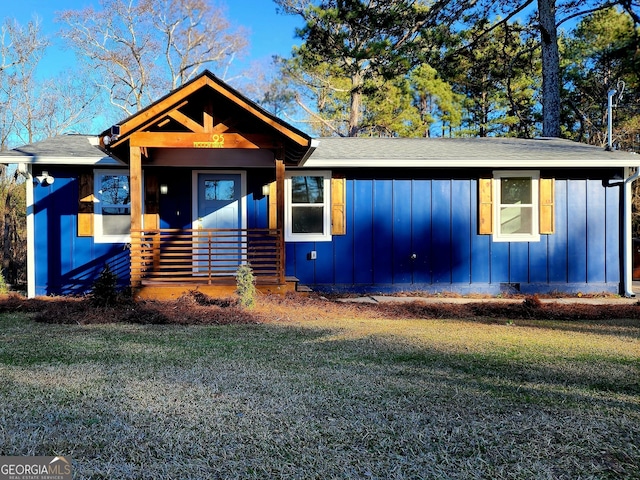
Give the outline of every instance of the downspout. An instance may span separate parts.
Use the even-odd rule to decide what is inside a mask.
[[[640,177],[640,167],[638,167],[634,173],[626,178],[624,182],[624,187],[623,242],[623,280],[626,297],[635,297],[633,290],[633,281],[632,277],[633,265],[633,260],[632,223],[632,191],[631,186],[633,182]]]
[[[607,138],[608,136],[607,149],[610,152],[613,148],[613,140],[612,136],[613,134],[612,129],[613,131],[612,119],[613,101],[613,97],[618,91],[614,89],[608,92],[608,123]]]
[[[308,149],[300,161],[298,165],[300,167],[302,167],[317,148],[319,145],[320,141],[316,139],[311,139],[310,144]]]
[[[35,230],[34,188],[31,164],[18,164],[18,171],[22,174],[25,179],[26,189],[26,222],[27,244],[27,298],[33,298],[36,296],[35,287],[35,238],[34,234]]]

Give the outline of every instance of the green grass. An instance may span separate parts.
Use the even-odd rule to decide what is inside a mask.
[[[76,478],[456,478],[612,478],[640,478],[640,328],[632,324],[597,324],[573,322],[494,322],[373,318],[340,318],[298,321],[294,318],[263,325],[198,326],[102,325],[49,325],[34,323],[25,314],[0,315],[0,455],[72,455]]]

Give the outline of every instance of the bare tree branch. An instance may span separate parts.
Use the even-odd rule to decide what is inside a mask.
[[[204,68],[225,71],[229,62],[246,48],[246,33],[241,29],[234,29],[226,19],[222,10],[214,8],[208,0],[100,0],[100,9],[69,10],[61,13],[57,19],[67,25],[62,32],[70,47],[84,63],[94,82],[108,93],[111,104],[118,107],[128,115],[141,109],[152,101],[197,75]]]

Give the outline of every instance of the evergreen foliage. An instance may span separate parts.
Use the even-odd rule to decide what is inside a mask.
[[[236,291],[239,297],[239,305],[246,309],[250,309],[254,308],[256,300],[256,296],[255,279],[252,268],[249,264],[243,264],[238,267],[236,277],[237,290]]]
[[[111,270],[108,264],[106,264],[97,280],[94,283],[91,290],[90,297],[91,303],[96,306],[101,307],[113,306],[118,302],[117,279],[117,275],[113,272]]]
[[[9,288],[5,280],[4,276],[0,270],[0,294],[6,294],[9,292]]]

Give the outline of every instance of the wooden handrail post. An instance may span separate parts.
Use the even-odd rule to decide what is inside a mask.
[[[131,235],[132,239],[130,256],[131,254],[131,259],[141,259],[142,236],[141,232],[142,224],[142,180],[141,151],[141,147],[130,147],[130,182],[131,204]],[[137,287],[141,285],[141,272],[137,269],[131,270],[131,287]],[[134,234],[139,238],[134,241]]]
[[[212,233],[211,231],[207,233],[208,237],[208,283],[211,284],[212,282],[212,278],[213,274],[212,270],[213,255],[212,248],[213,244]]]
[[[161,235],[159,231],[153,233],[152,247],[153,261],[153,267],[154,271],[159,269],[160,265],[160,259],[161,239]]]
[[[285,201],[285,176],[284,153],[284,149],[278,150],[279,158],[276,158],[275,162],[276,172],[277,218],[276,222],[277,234],[279,237],[279,251],[277,255],[280,261],[280,264],[278,270],[278,280],[281,285],[285,284],[285,266],[284,229]]]

